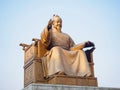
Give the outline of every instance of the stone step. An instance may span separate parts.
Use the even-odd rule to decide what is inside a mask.
[[[29,85],[23,89],[21,90],[120,90],[120,88],[114,88],[104,87],[100,87],[86,86],[82,86],[68,85],[63,85],[49,84],[36,84],[34,83]],[[65,81],[64,80],[64,82],[65,82]]]

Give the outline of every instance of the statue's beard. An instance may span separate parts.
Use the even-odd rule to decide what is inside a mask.
[[[55,27],[58,32],[62,32],[61,31],[62,26],[59,25]]]

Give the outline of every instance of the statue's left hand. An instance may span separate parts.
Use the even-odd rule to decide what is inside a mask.
[[[94,48],[95,44],[93,42],[89,41],[88,40],[85,44],[85,47],[92,47],[93,46]]]

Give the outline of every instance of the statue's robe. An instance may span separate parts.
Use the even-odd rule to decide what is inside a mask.
[[[44,69],[47,70],[47,74],[46,72],[45,76],[55,75],[54,74],[59,72],[63,72],[68,75],[71,76],[79,76],[83,77],[86,76],[90,76],[91,74],[91,73],[88,61],[87,60],[86,56],[83,50],[82,49],[76,50],[70,50],[70,48],[74,48],[75,45],[73,41],[70,36],[64,33],[60,32],[57,31],[53,29],[48,31],[46,27],[41,34],[41,40],[42,42],[46,47],[49,51],[45,54],[43,58],[42,58],[44,62],[44,67],[45,65]]]

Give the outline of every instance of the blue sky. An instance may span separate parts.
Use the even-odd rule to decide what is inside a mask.
[[[94,42],[96,46],[96,50],[94,52],[95,74],[95,75],[98,79],[98,86],[101,87],[119,87],[120,89],[120,77],[119,79],[120,72],[119,68],[120,64],[120,47],[119,49],[120,43],[120,39],[119,41],[120,35],[120,0],[70,0],[72,1],[58,0],[60,1],[54,0],[51,1],[49,0],[0,0],[0,38],[1,36],[0,45],[0,56],[1,61],[0,66],[1,70],[0,71],[0,89],[3,90],[21,90],[23,87],[23,79],[24,53],[19,45],[19,43],[23,42],[29,44],[33,43],[31,42],[32,38],[40,38],[40,34],[43,29],[47,24],[47,23],[52,16],[54,14],[58,14],[63,20],[63,26],[62,31],[69,34],[72,37],[76,44],[82,42],[87,41],[89,40]]]

